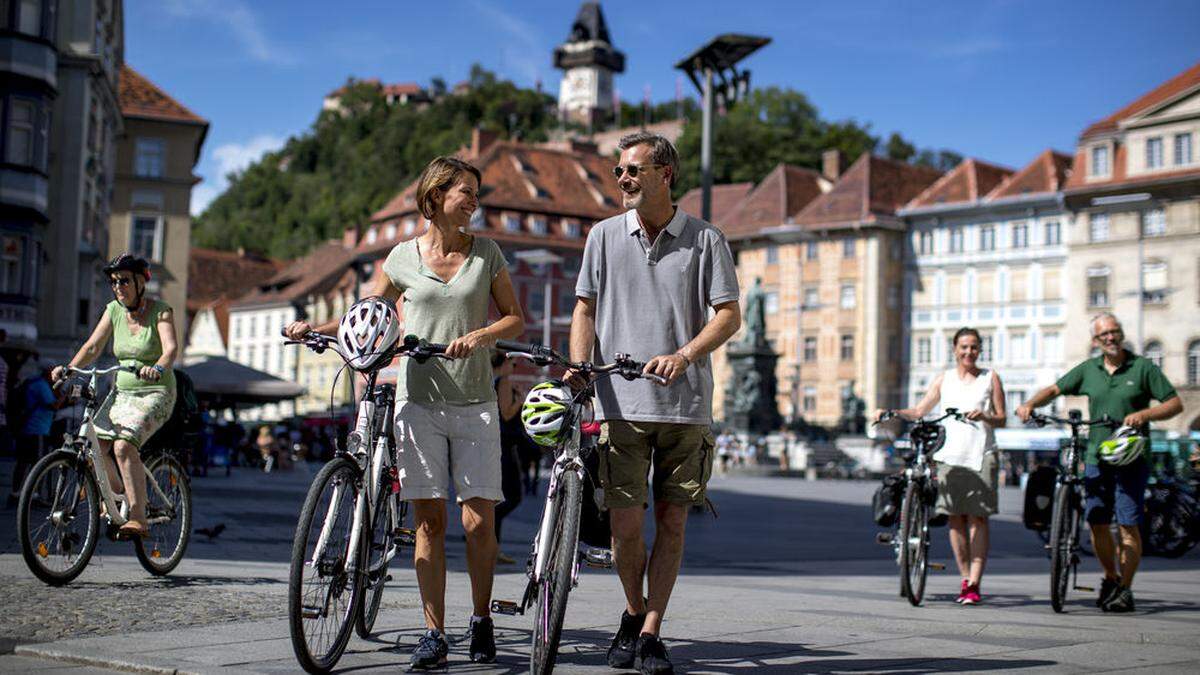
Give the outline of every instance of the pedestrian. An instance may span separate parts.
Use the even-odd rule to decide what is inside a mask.
[[[44,453],[49,444],[51,429],[56,410],[62,406],[61,401],[52,390],[50,377],[54,366],[44,363],[35,363],[36,371],[34,375],[19,386],[13,395],[22,397],[21,413],[23,420],[13,420],[19,424],[15,439],[16,462],[12,479],[12,492],[8,499],[9,506],[15,505],[28,472]]]
[[[1169,419],[1183,411],[1182,402],[1171,384],[1152,361],[1125,348],[1123,328],[1117,318],[1109,313],[1100,313],[1091,320],[1092,346],[1101,352],[1077,365],[1053,384],[1039,391],[1017,410],[1018,417],[1026,422],[1034,410],[1061,396],[1087,396],[1089,417],[1097,419],[1106,416],[1136,430],[1137,437],[1149,439],[1150,422]],[[1106,612],[1131,612],[1135,610],[1132,583],[1141,559],[1142,545],[1139,528],[1144,508],[1144,495],[1149,476],[1149,464],[1144,454],[1128,464],[1112,465],[1100,461],[1100,449],[1115,431],[1099,424],[1090,427],[1085,462],[1084,486],[1086,496],[1085,515],[1091,532],[1094,550],[1104,573],[1096,605]],[[1110,525],[1115,514],[1121,538],[1118,546],[1113,539]]]
[[[502,352],[497,351],[492,355],[493,378],[500,418],[501,466],[503,501],[496,507],[495,526],[497,545],[497,562],[503,564],[515,564],[515,559],[500,550],[502,520],[520,504],[523,494],[522,479],[518,453],[525,435],[520,415],[523,400],[517,391],[512,380],[513,362]]]
[[[948,516],[950,542],[960,574],[961,586],[956,602],[969,606],[982,602],[981,581],[987,562],[990,536],[989,517],[998,513],[999,462],[993,429],[1006,425],[1005,395],[1000,377],[994,370],[979,368],[978,363],[982,342],[977,330],[965,326],[956,332],[952,341],[955,367],[937,375],[916,407],[894,411],[900,416],[911,421],[924,417],[939,403],[942,411],[953,407],[966,415],[966,421],[950,419],[943,424],[946,434],[944,445],[931,457],[939,465],[936,514]],[[884,411],[876,411],[877,421]]]
[[[271,430],[271,426],[263,425],[259,427],[258,434],[255,441],[255,445],[258,451],[259,462],[263,472],[270,473],[275,467],[276,460],[279,453],[278,444]]]
[[[659,632],[683,555],[684,530],[690,505],[706,503],[705,490],[712,471],[714,440],[710,429],[713,381],[709,355],[740,328],[739,292],[732,255],[722,231],[672,205],[671,190],[680,167],[677,152],[667,138],[643,131],[620,139],[620,160],[614,170],[627,212],[597,223],[589,233],[577,282],[570,341],[571,359],[611,362],[619,352],[647,362],[645,370],[667,379],[665,387],[643,379],[601,378],[596,384],[597,418],[603,421],[599,444],[602,482],[611,517],[613,552],[627,603],[607,655],[610,667],[653,673],[674,672]],[[655,540],[648,562],[642,526],[649,499],[648,473],[653,469]],[[576,387],[584,385],[582,374],[570,372],[567,379]]]
[[[495,504],[503,500],[499,418],[488,349],[499,340],[516,338],[524,331],[524,321],[502,252],[496,242],[465,232],[479,205],[480,171],[457,158],[438,157],[425,168],[417,182],[415,202],[429,224],[423,234],[395,245],[385,261],[373,295],[403,302],[405,330],[433,343],[448,343],[446,354],[454,360],[406,361],[398,371],[396,387],[396,433],[403,497],[412,503],[416,532],[414,563],[428,630],[422,635],[409,663],[416,669],[440,667],[447,662],[448,647],[444,628],[446,565],[445,557],[446,503],[453,482],[466,533],[467,565],[472,587],[473,612],[467,632],[470,659],[476,663],[495,660],[495,639],[490,607],[496,553]],[[288,326],[287,333],[295,339],[311,328],[301,320]],[[489,308],[494,303],[500,319],[488,325]],[[318,327],[320,333],[335,331],[337,320]]]

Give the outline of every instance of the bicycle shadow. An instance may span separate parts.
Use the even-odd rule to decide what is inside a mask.
[[[174,574],[162,577],[152,577],[131,581],[73,581],[70,588],[88,588],[110,590],[144,590],[149,587],[168,588],[198,588],[276,586],[286,586],[288,580],[268,577],[234,576],[180,575]]]

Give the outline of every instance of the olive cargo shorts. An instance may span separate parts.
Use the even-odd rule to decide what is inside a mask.
[[[706,486],[712,471],[715,442],[708,425],[655,422],[637,422],[613,420],[602,423],[599,441],[601,482],[604,488],[606,505],[610,508],[646,507],[648,503],[648,475],[653,467],[653,490],[655,499],[671,503],[701,505],[705,503]]]

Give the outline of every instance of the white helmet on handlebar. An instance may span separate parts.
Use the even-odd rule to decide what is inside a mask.
[[[399,321],[394,303],[383,296],[369,296],[353,304],[342,318],[338,328],[338,344],[352,369],[363,371],[369,371],[382,364],[385,359],[389,359],[400,335]]]
[[[1113,433],[1111,437],[1100,444],[1098,451],[1099,458],[1106,463],[1117,466],[1128,465],[1141,456],[1147,443],[1147,438],[1141,435],[1136,427],[1128,426],[1122,426]]]
[[[557,379],[538,383],[528,394],[522,406],[521,419],[527,435],[537,444],[550,447],[557,445],[573,395],[570,388]]]

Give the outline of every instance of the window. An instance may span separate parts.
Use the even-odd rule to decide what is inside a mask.
[[[33,165],[34,157],[36,108],[33,102],[16,99],[10,99],[5,160],[10,163],[28,166]]]
[[[160,261],[162,248],[162,218],[157,216],[136,215],[132,217],[131,229],[129,239],[131,251],[136,255],[154,261]]]
[[[1168,272],[1167,265],[1164,261],[1156,260],[1142,262],[1142,285],[1144,302],[1148,304],[1163,304],[1167,301],[1168,287],[1167,281]]]
[[[165,144],[162,139],[148,138],[137,138],[135,144],[135,161],[134,172],[138,177],[158,178],[163,176],[165,161]]]
[[[522,230],[519,216],[515,214],[505,214],[503,218],[504,225],[504,229],[509,232],[521,232]]]
[[[806,243],[806,259],[810,261],[814,261],[818,259],[818,244],[814,241],[810,241]]]
[[[1192,137],[1190,133],[1183,133],[1174,135],[1174,161],[1175,165],[1186,165],[1192,163]]]
[[[1107,146],[1094,146],[1091,151],[1091,170],[1090,175],[1095,176],[1106,176],[1110,173],[1109,162],[1109,150]]]
[[[1023,404],[1027,399],[1027,393],[1022,390],[1006,390],[1006,411],[1010,419],[1016,419],[1016,409]]]
[[[777,264],[779,261],[778,247],[774,245],[771,245],[766,248],[766,264]]]
[[[843,239],[842,246],[842,258],[854,258],[856,254],[856,240],[852,238]]]
[[[548,234],[548,223],[546,217],[542,216],[529,216],[530,231],[535,235],[544,236]]]
[[[1145,148],[1146,154],[1146,169],[1152,169],[1162,168],[1163,164],[1163,144],[1162,137],[1152,137],[1147,139]]]
[[[1090,215],[1090,241],[1095,242],[1106,241],[1109,237],[1110,218],[1108,214],[1100,213],[1095,213]]]
[[[854,284],[850,283],[841,284],[840,299],[840,306],[844,309],[853,309],[856,305],[856,297]]]
[[[920,337],[917,341],[917,361],[921,364],[928,364],[932,362],[932,345],[930,337]]]
[[[779,310],[779,293],[775,291],[765,293],[764,304],[764,309],[766,314],[776,314]]]
[[[367,244],[374,244],[377,240],[378,236],[378,232],[376,228],[372,227],[368,229],[366,238]]]
[[[1044,224],[1044,245],[1049,246],[1061,244],[1061,227],[1059,221],[1049,221]]]
[[[934,246],[933,233],[927,230],[919,232],[919,254],[928,254],[933,253]]]
[[[579,238],[581,235],[581,225],[579,221],[571,220],[563,220],[563,231],[565,236],[571,238]]]
[[[819,297],[819,288],[811,286],[803,289],[803,309],[813,309],[818,308],[820,304]]]
[[[1109,291],[1108,287],[1109,275],[1109,268],[1106,266],[1094,266],[1087,269],[1087,299],[1089,307],[1105,307],[1109,306]]]
[[[40,36],[42,32],[42,4],[41,0],[20,0],[19,5],[19,14],[16,24],[18,31],[27,35],[35,36]],[[9,3],[2,3],[6,6]]]
[[[962,227],[956,227],[950,230],[950,253],[961,253],[963,250],[963,238],[964,236]]]
[[[1015,363],[1023,363],[1028,359],[1027,344],[1027,337],[1025,333],[1021,332],[1013,332],[1010,337],[1010,362]]]
[[[385,227],[385,238],[390,240],[395,239],[397,232],[397,227],[395,222],[389,222]]]
[[[816,387],[812,386],[804,386],[803,403],[803,410],[806,412],[813,412],[816,408]]]
[[[538,286],[530,289],[529,296],[528,308],[531,315],[541,318],[543,316],[545,308],[545,296],[543,286]]]
[[[23,241],[21,237],[11,236],[4,236],[2,240],[3,248],[0,252],[0,292],[9,293],[21,293],[21,262],[23,258]]]
[[[1028,247],[1028,224],[1023,222],[1013,224],[1012,231],[1012,248],[1016,249]]]
[[[415,232],[417,225],[417,221],[416,217],[409,217],[405,219],[403,227],[404,236],[409,237]],[[482,211],[478,208],[472,215],[472,227],[475,223],[476,216],[482,217]]]
[[[1147,342],[1143,351],[1143,356],[1156,366],[1161,369],[1163,365],[1163,350],[1161,342],[1154,340]]]
[[[1189,386],[1195,386],[1200,385],[1200,340],[1196,340],[1188,344],[1186,368],[1186,381]]]
[[[1160,208],[1145,210],[1142,214],[1142,226],[1143,236],[1149,237],[1158,236],[1163,236],[1166,232],[1166,226],[1165,211]]]
[[[481,207],[473,212],[469,222],[469,228],[473,230],[481,230],[486,229],[487,225],[485,215]]]
[[[849,361],[854,359],[854,336],[851,334],[843,334],[840,339],[840,359],[843,361]]]
[[[987,251],[995,250],[995,227],[988,225],[981,228],[980,233],[980,250]]]
[[[987,335],[982,335],[981,340],[979,360],[983,362],[991,362],[993,351],[993,336],[989,334]]]
[[[814,362],[817,358],[817,338],[812,336],[804,337],[803,344],[803,356],[805,362]]]

